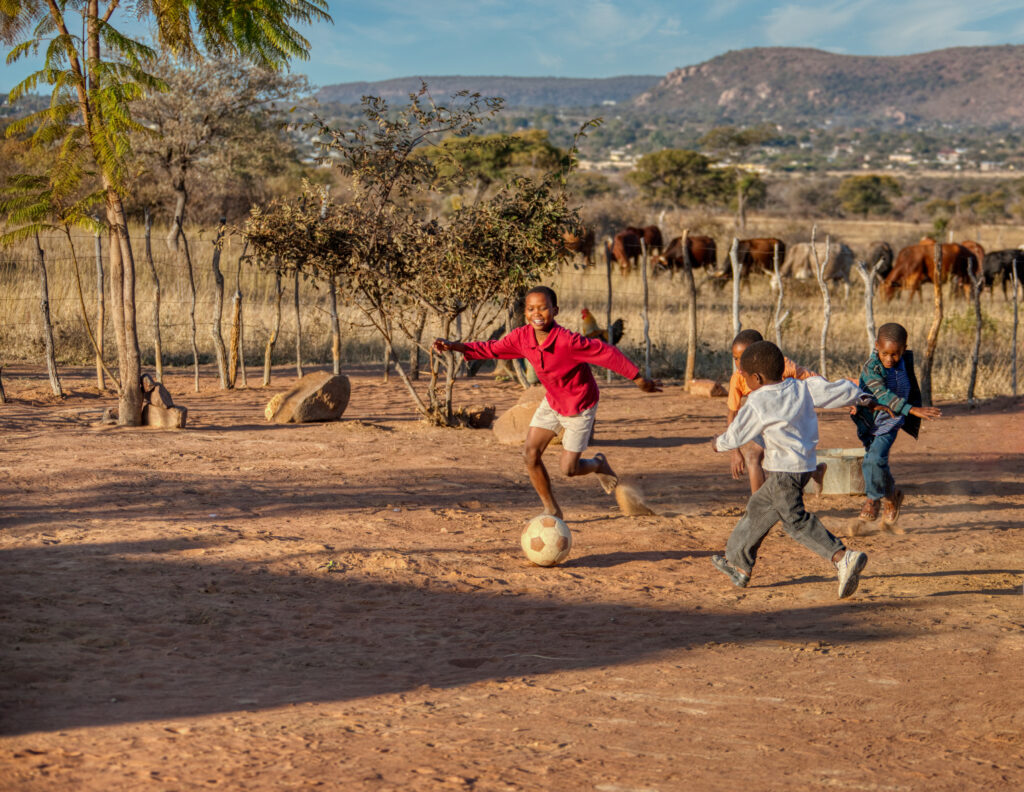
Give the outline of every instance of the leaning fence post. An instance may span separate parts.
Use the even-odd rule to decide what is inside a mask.
[[[105,314],[105,283],[101,232],[98,225],[94,235],[94,243],[96,267],[97,302],[97,313],[95,337],[96,341],[96,373],[97,387],[102,391],[105,387],[105,383],[103,367]]]
[[[818,255],[818,247],[814,240],[818,227],[816,225],[811,227],[811,252],[814,257],[814,274],[818,281],[818,285],[821,289],[822,314],[821,329],[821,344],[819,348],[818,366],[823,377],[828,378],[828,362],[825,354],[828,349],[828,328],[832,321],[832,296],[829,292],[828,285],[825,281],[825,271],[828,267],[829,259],[832,255],[832,237],[827,234],[825,236],[825,261],[821,260]]]
[[[1017,378],[1018,342],[1018,297],[1019,283],[1017,269],[1017,261],[1015,258],[1011,264],[1011,276],[1013,288],[1013,313],[1012,336],[1011,382],[1012,395],[1016,396],[1018,393]]]
[[[645,377],[651,379],[651,346],[649,330],[649,301],[648,278],[648,250],[645,241],[641,238],[643,299],[643,332],[645,347],[644,359],[645,363]],[[607,331],[610,337],[611,332],[611,327],[609,323]]]
[[[44,251],[41,245],[38,231],[34,235],[36,249],[37,271],[40,281],[40,312],[46,364],[52,391],[57,396],[63,396],[63,393],[56,366],[52,324],[50,311],[48,282]]]
[[[773,321],[774,330],[776,345],[782,347],[782,327],[789,314],[788,310],[784,313],[782,312],[784,297],[784,290],[783,283],[780,272],[779,251],[778,243],[776,242],[773,247],[773,256],[774,284],[778,291]]]
[[[943,304],[941,287],[943,267],[943,253],[941,243],[935,242],[935,264],[933,284],[934,288],[934,310],[933,321],[928,333],[927,340],[920,381],[920,387],[924,406],[932,406],[932,375],[934,356],[943,315]]]
[[[971,367],[967,390],[967,401],[970,406],[975,402],[974,395],[979,359],[982,331],[982,320],[980,299],[982,279],[979,275],[975,273],[974,268],[968,267],[968,274],[971,281],[973,302],[975,314],[975,337],[971,361]]]

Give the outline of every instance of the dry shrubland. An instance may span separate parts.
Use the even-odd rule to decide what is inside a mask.
[[[0,363],[18,360],[42,363],[38,281],[31,245],[0,250]],[[66,239],[55,234],[44,239],[58,363],[85,365],[94,359],[80,314],[72,257]],[[250,366],[259,365],[274,318],[274,276],[247,261],[238,268],[241,245],[237,237],[226,246],[221,264],[226,280],[226,302],[230,302],[238,274],[243,297],[245,357]],[[686,293],[683,279],[662,274],[650,280],[650,325],[653,371],[671,379],[683,375],[686,345]],[[161,331],[166,365],[188,365],[191,361],[188,312],[190,298],[184,262],[163,244],[163,232],[154,228],[153,256],[161,285]],[[933,389],[940,398],[965,398],[975,324],[972,305],[960,297],[951,299],[946,289],[945,316],[936,358]],[[732,335],[731,288],[722,288],[698,273],[698,377],[725,378],[732,368],[727,346]],[[1012,305],[998,293],[982,295],[983,333],[977,392],[983,398],[1011,392]],[[855,376],[868,353],[862,283],[854,273],[848,299],[834,293],[828,352],[830,377]],[[821,322],[821,296],[816,283],[786,281],[785,307],[790,313],[783,330],[783,351],[800,363],[816,369]],[[581,307],[589,307],[603,323],[607,288],[602,254],[595,269],[584,271],[565,265],[549,281],[559,294],[562,324],[578,330]],[[330,361],[330,327],[325,288],[304,280],[300,284],[303,362],[322,363]],[[819,240],[828,234],[849,244],[861,256],[873,240],[887,239],[897,248],[920,239],[924,228],[904,222],[831,221],[818,227]],[[637,361],[642,360],[642,279],[637,272],[625,278],[614,272],[612,318],[624,317],[626,331],[620,347]],[[202,362],[214,359],[209,327],[213,309],[212,233],[192,239],[196,267],[198,340]],[[729,242],[729,219],[710,215],[641,215],[639,205],[602,206],[609,216],[661,222],[667,239],[686,227],[717,236],[721,261]],[[922,299],[875,302],[875,323],[897,321],[908,327],[912,348],[922,349],[933,312],[930,285],[926,285]],[[381,360],[384,348],[353,306],[342,305],[342,361]],[[775,340],[770,325],[773,298],[767,278],[755,277],[741,291],[741,322]],[[153,282],[142,255],[136,263],[139,340],[147,367],[152,367]],[[75,245],[90,322],[95,318],[96,278],[93,237],[78,234]],[[294,363],[293,281],[285,278],[281,333],[273,356],[276,364]],[[746,236],[777,235],[791,243],[809,239],[811,223],[786,223],[753,217]],[[976,238],[991,250],[1024,242],[1024,233],[1006,225],[969,228],[955,238]],[[113,339],[107,330],[107,356],[111,365],[116,361]]]

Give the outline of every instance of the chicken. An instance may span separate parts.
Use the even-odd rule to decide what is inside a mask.
[[[624,330],[624,321],[621,317],[612,322],[610,338],[608,331],[599,326],[596,319],[585,306],[582,310],[582,325],[581,334],[588,338],[598,338],[615,345],[621,340]]]

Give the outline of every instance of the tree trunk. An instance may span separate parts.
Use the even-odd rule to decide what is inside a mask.
[[[0,404],[4,404],[8,403],[8,399],[3,385],[2,378],[2,366],[0,366]]]
[[[220,385],[221,389],[229,388],[227,369],[227,353],[222,334],[222,322],[224,291],[224,279],[220,267],[220,260],[225,232],[225,218],[221,218],[220,223],[215,241],[211,264],[214,277],[214,300],[211,333],[214,343]]]
[[[816,227],[812,227],[811,242],[811,250],[815,264],[815,274],[822,293],[823,305],[823,321],[819,349],[819,372],[821,376],[827,378],[827,340],[831,317],[831,297],[827,283],[824,277],[831,256],[830,235],[826,235],[826,248],[824,260],[819,259],[816,246]]]
[[[932,371],[935,352],[943,315],[943,303],[941,286],[943,267],[941,243],[936,242],[935,247],[934,308],[933,321],[928,333],[925,354],[921,368],[920,387],[923,406],[932,406]]]
[[[737,224],[739,232],[744,233],[746,228],[746,210],[744,189],[742,185],[742,178],[737,181]]]
[[[166,240],[168,247],[173,250],[178,251],[179,230],[183,229],[184,215],[188,195],[185,186],[184,175],[182,174],[175,178],[172,183],[172,189],[175,194],[175,207],[172,219],[172,223]]]
[[[45,354],[45,360],[50,383],[54,395],[62,397],[63,393],[56,366],[53,334],[49,304],[48,282],[44,251],[41,246],[38,233],[35,234],[37,270],[40,284],[40,312]]]
[[[104,345],[105,311],[105,281],[102,248],[102,238],[100,233],[96,232],[94,241],[96,268],[97,302],[96,337],[96,370],[97,388],[102,391],[105,387],[103,359]]]
[[[105,185],[107,189],[106,200],[108,225],[111,231],[110,248],[110,269],[113,318],[118,352],[120,389],[119,397],[118,424],[125,426],[137,426],[141,424],[142,402],[141,377],[141,361],[136,322],[135,287],[135,269],[126,216],[122,202],[112,185]]]
[[[742,328],[740,320],[740,291],[741,269],[738,257],[738,238],[734,237],[731,246],[729,255],[732,269],[733,279],[733,296],[732,307],[733,329],[733,337],[739,334]]]
[[[682,239],[684,265],[683,265],[688,297],[688,327],[686,359],[684,381],[684,385],[688,385],[694,379],[697,343],[697,320],[696,289],[691,256],[688,247],[688,229],[684,229]]]
[[[179,226],[179,232],[186,266],[190,291],[190,307],[189,311],[190,325],[190,340],[193,358],[194,380],[194,391],[199,393],[200,385],[200,374],[198,356],[196,313],[197,301],[197,292],[194,275],[194,270],[191,258],[188,240],[183,230]]]
[[[263,381],[263,387],[269,386],[271,382],[272,366],[272,356],[279,334],[281,324],[282,312],[283,284],[280,269],[275,269],[275,293],[276,291],[274,325],[265,347]]]
[[[341,374],[341,323],[338,319],[338,281],[336,276],[332,274],[327,282],[327,287],[330,291],[331,327],[331,362],[333,366],[332,371],[336,374]],[[415,360],[417,373],[414,379],[419,376],[419,361],[418,356]],[[413,347],[413,354],[418,355],[420,349]],[[421,336],[423,331],[421,326],[420,332]]]
[[[420,346],[425,329],[427,314],[426,309],[420,309],[417,314],[413,343],[409,363],[409,377],[411,380],[418,381],[420,376]]]
[[[156,381],[162,383],[163,378],[162,349],[160,326],[160,311],[161,299],[160,282],[151,251],[151,244],[152,216],[148,206],[145,210],[145,255],[154,284],[154,310],[153,321],[154,343],[154,361],[156,376]]]
[[[645,346],[644,356],[645,368],[645,377],[651,379],[651,346],[649,330],[649,301],[648,278],[648,267],[649,255],[645,241],[641,239],[643,299],[642,309],[643,331]],[[609,323],[607,331],[610,339],[612,330]]]
[[[1013,312],[1012,335],[1011,381],[1011,387],[1012,395],[1016,396],[1018,393],[1017,378],[1018,344],[1018,305],[1019,301],[1018,296],[1019,285],[1017,271],[1017,263],[1015,259],[1011,265],[1011,278],[1013,289]]]
[[[868,351],[869,357],[873,350],[876,339],[876,329],[873,311],[873,292],[875,279],[882,262],[879,260],[869,273],[863,261],[857,261],[857,269],[865,285],[865,312],[866,330],[868,342]]]
[[[971,291],[975,315],[975,337],[972,351],[971,366],[967,391],[967,401],[970,406],[976,399],[974,394],[978,369],[982,331],[981,294],[982,278],[974,272],[974,268],[969,267],[968,272],[972,287]]]
[[[248,240],[246,240],[236,265],[236,288],[233,295],[232,328],[229,343],[229,384],[231,388],[235,388],[240,368],[242,387],[246,386],[246,378],[242,332],[242,302],[243,298],[240,283],[241,265],[247,251]]]
[[[303,377],[301,339],[302,335],[300,305],[300,296],[299,291],[300,281],[298,269],[294,274],[294,308],[296,332],[295,341],[296,371],[299,378]]]

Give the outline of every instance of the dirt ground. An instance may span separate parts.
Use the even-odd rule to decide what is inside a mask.
[[[955,404],[915,442],[903,435],[893,450],[894,473],[907,492],[901,534],[871,532],[846,540],[870,556],[859,590],[850,600],[837,601],[834,569],[776,529],[766,541],[750,589],[736,590],[710,563],[744,509],[745,489],[705,441],[723,426],[724,401],[690,397],[677,384],[652,397],[620,381],[603,389],[596,445],[622,473],[636,477],[659,517],[625,518],[592,477],[554,480],[576,542],[568,562],[552,570],[530,566],[517,546],[523,522],[540,511],[516,450],[497,444],[488,430],[441,430],[416,421],[397,380],[382,385],[379,372],[357,368],[345,421],[325,425],[275,426],[262,419],[268,390],[217,391],[209,370],[201,394],[192,393],[188,370],[168,376],[170,391],[191,410],[186,432],[93,426],[112,398],[90,390],[87,370],[64,376],[72,395],[60,402],[49,397],[40,371],[13,367],[3,371],[10,404],[0,406],[0,783],[3,790],[287,790],[707,790],[1019,790],[1024,788],[1024,537],[1024,400],[999,399],[973,411]],[[837,534],[851,534],[860,499],[821,496],[807,502]],[[519,389],[484,379],[456,390],[462,403],[515,404]],[[850,418],[842,410],[821,416],[822,448],[857,445]],[[281,371],[271,393],[293,382]]]

